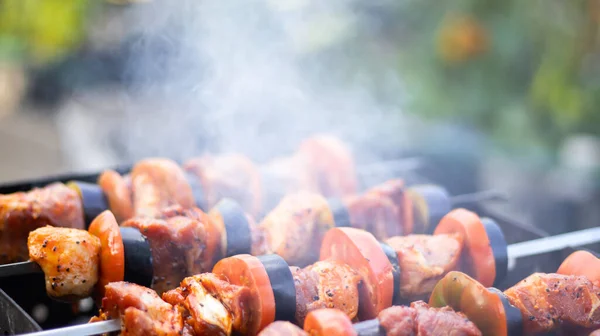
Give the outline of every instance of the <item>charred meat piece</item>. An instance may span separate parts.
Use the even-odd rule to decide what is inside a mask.
[[[91,322],[116,318],[120,318],[122,324],[121,335],[167,335],[171,336],[186,334],[191,335],[190,331],[186,330],[181,313],[178,309],[161,299],[156,292],[148,288],[127,282],[114,282],[106,285],[105,296],[102,301],[101,313],[99,317],[93,318]]]
[[[352,319],[357,315],[359,294],[358,293],[358,287],[360,280],[360,276],[351,268],[347,265],[340,262],[325,260],[327,261],[319,261],[314,264],[303,269],[292,267],[292,274],[295,282],[296,290],[296,321],[299,325],[303,325],[305,318],[309,312],[321,308],[336,308],[342,311]]]
[[[244,335],[247,331],[247,327],[249,323],[251,313],[249,300],[251,300],[250,288],[243,286],[239,286],[231,284],[223,279],[212,273],[203,273],[203,274],[192,276],[193,279],[201,283],[204,288],[213,296],[219,300],[231,314],[233,330],[234,330]]]
[[[59,227],[66,227],[84,229],[84,217],[81,199],[76,191],[60,183],[55,183],[42,188],[32,190],[28,192],[21,192],[5,195],[0,195],[0,264],[24,261],[28,259],[27,241],[29,233],[34,230],[47,225]]]
[[[306,192],[299,192],[285,197],[263,220],[260,225],[267,233],[267,240],[272,252],[277,254],[284,258],[289,264],[297,266],[305,266],[318,259],[319,249],[325,233],[334,226],[333,216],[326,199],[320,195]],[[299,242],[310,242],[315,245],[309,246]]]
[[[381,311],[378,316],[380,324],[385,331],[387,336],[413,336],[411,335],[426,336],[450,335],[457,336],[477,336],[482,335],[478,328],[461,313],[453,311],[450,307],[438,308],[432,308],[422,301],[412,302],[410,307],[404,306],[394,306]]]
[[[400,210],[398,206],[393,203],[389,198],[373,194],[367,193],[363,195],[352,196],[344,198],[344,203],[347,209],[352,227],[366,230],[374,235],[378,239],[386,239],[390,237],[399,236],[403,234],[403,230],[401,223],[398,219]]]
[[[100,248],[100,240],[84,230],[46,226],[35,230],[30,233],[27,243],[30,259],[40,265],[45,275],[46,289],[49,296],[62,300],[69,300],[87,297],[92,293],[94,286],[98,280],[98,268]]]
[[[555,274],[535,273],[504,292],[508,298],[509,302],[521,311],[525,330],[528,334],[545,333],[564,328],[583,328],[591,330],[600,328],[600,287],[593,285],[587,278],[579,276],[570,276]]]
[[[230,198],[236,200],[246,212],[256,216],[262,211],[262,187],[261,176],[258,168],[250,159],[243,155],[237,154],[224,154],[226,155],[214,156],[208,155],[190,160],[185,164],[184,169],[194,174],[200,179],[204,193],[207,208],[211,208],[217,204],[222,198]]]
[[[179,308],[182,312],[185,323],[191,327],[196,335],[230,335],[232,330],[232,318],[230,313],[218,299],[212,296],[197,278],[193,277],[189,277],[184,279],[179,287],[163,294],[163,299],[170,304]]]
[[[163,209],[173,205],[180,205],[184,208],[191,208],[195,206],[195,202],[191,187],[187,181],[183,170],[173,161],[166,159],[160,159],[156,158],[143,160],[137,163],[131,171],[131,178],[133,201],[134,215],[137,217],[145,217],[154,218],[158,216]]]
[[[272,323],[260,332],[257,336],[280,336],[284,335],[291,336],[309,336],[306,332],[295,325],[289,322],[277,321]]]
[[[191,218],[178,216],[165,219],[135,218],[124,222],[122,226],[138,228],[148,240],[152,251],[154,274],[153,287],[159,294],[177,286],[187,275],[209,271],[213,262],[204,256],[206,235],[203,223]]]
[[[462,241],[459,235],[455,234],[447,235],[411,235],[407,236],[390,238],[385,242],[389,245],[396,251],[401,270],[400,277],[400,296],[405,300],[411,301],[424,298],[429,295],[437,283],[446,273],[457,268],[462,248]]]

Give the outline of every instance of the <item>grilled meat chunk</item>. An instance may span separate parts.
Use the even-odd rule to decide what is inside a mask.
[[[212,296],[196,277],[187,277],[181,283],[180,287],[167,292],[163,294],[163,299],[168,303],[179,308],[183,315],[185,323],[191,327],[196,335],[230,335],[232,330],[232,316],[222,303],[216,298]]]
[[[289,322],[280,321],[276,321],[269,325],[258,334],[258,336],[280,336],[284,335],[291,336],[309,336],[306,332],[295,325]]]
[[[570,276],[555,274],[535,273],[504,292],[508,298],[509,302],[520,310],[523,317],[524,329],[528,334],[545,333],[561,328],[583,328],[592,330],[600,328],[600,287],[593,285],[587,278],[579,276]]]
[[[374,195],[387,198],[398,207],[398,217],[397,224],[403,228],[403,234],[408,234],[413,233],[412,229],[413,225],[411,224],[413,220],[413,210],[412,205],[405,191],[405,182],[401,179],[391,179],[368,190],[366,194]]]
[[[212,273],[204,273],[202,274],[193,276],[192,278],[201,283],[204,288],[213,296],[217,298],[225,307],[231,315],[233,330],[246,335],[251,313],[249,300],[251,300],[250,288],[243,286],[239,286],[231,284],[223,279]]]
[[[453,311],[450,307],[438,308],[432,308],[422,301],[412,302],[410,307],[404,306],[394,306],[381,311],[378,316],[380,324],[388,336],[410,336],[414,335],[423,336],[437,336],[441,335],[464,336],[477,336],[482,335],[478,328],[461,313]]]
[[[195,206],[195,202],[191,187],[187,181],[183,170],[173,161],[166,159],[160,159],[156,158],[143,160],[137,163],[131,171],[131,177],[134,213],[135,217],[145,217],[154,218],[160,215],[161,210],[173,205],[180,205],[184,208],[191,208]]]
[[[34,230],[47,225],[59,227],[66,227],[84,229],[84,218],[81,200],[78,193],[74,190],[61,183],[54,183],[43,188],[33,189],[28,192],[21,192],[5,195],[0,195],[0,264],[24,261],[28,259],[27,241],[29,233]]]
[[[359,294],[358,293],[358,285],[360,281],[360,276],[351,268],[347,265],[343,263],[335,261],[326,260],[324,261],[319,261],[314,264],[303,269],[296,267],[291,268],[296,288],[296,321],[299,325],[303,325],[305,319],[309,312],[321,308],[336,308],[342,311],[352,319],[357,315]]]
[[[400,296],[404,299],[410,301],[422,299],[429,295],[439,280],[447,273],[457,267],[462,249],[462,240],[458,234],[450,234],[446,235],[412,235],[401,237],[392,237],[385,242],[392,247],[397,253],[401,271],[400,276]]]
[[[330,228],[334,227],[333,215],[325,198],[317,194],[305,192],[299,192],[285,197],[263,220],[260,225],[267,233],[267,240],[272,252],[282,256],[290,265],[305,266],[318,259],[320,245],[324,235]],[[312,242],[314,246],[294,243],[299,237],[306,242]]]
[[[127,227],[134,227],[140,230],[148,240],[152,251],[154,274],[153,287],[159,294],[178,285],[187,275],[205,272],[210,270],[212,266],[212,260],[204,256],[206,243],[206,231],[203,223],[188,217],[176,216],[167,219],[135,218],[126,221],[121,225]]]
[[[236,200],[242,207],[247,212],[255,216],[259,215],[262,209],[262,187],[261,176],[258,168],[250,159],[243,155],[237,154],[224,154],[226,155],[214,156],[208,155],[190,160],[185,164],[184,169],[191,172],[199,178],[201,182],[205,198],[207,208],[211,208],[217,204],[222,198],[230,198]]]
[[[390,237],[399,236],[403,234],[403,229],[398,219],[400,210],[398,206],[393,203],[389,198],[374,194],[368,193],[362,195],[350,196],[343,199],[350,218],[350,222],[354,228],[363,229],[372,233],[378,239],[386,239]]]
[[[46,289],[49,296],[62,300],[68,300],[87,297],[91,294],[94,287],[98,280],[98,268],[100,248],[100,240],[84,230],[46,226],[35,230],[30,233],[27,243],[30,259],[40,265],[45,275]]]
[[[127,282],[113,282],[105,286],[105,296],[102,301],[101,313],[99,317],[93,318],[91,322],[116,318],[120,318],[122,324],[121,335],[162,335],[166,336],[187,335],[193,334],[184,325],[181,311],[161,299],[156,292],[148,288]]]

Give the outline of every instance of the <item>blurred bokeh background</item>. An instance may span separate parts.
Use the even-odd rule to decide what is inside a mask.
[[[242,151],[259,161],[290,150],[303,137],[318,131],[333,131],[355,146],[365,160],[382,159],[397,153],[421,155],[434,164],[428,173],[456,193],[485,188],[503,189],[511,196],[510,205],[498,206],[553,233],[598,224],[600,148],[600,0],[502,0],[411,1],[407,0],[358,1],[273,0],[231,1],[173,1],[0,0],[0,182],[74,171],[92,171],[149,156],[165,155],[179,160],[206,151]]]

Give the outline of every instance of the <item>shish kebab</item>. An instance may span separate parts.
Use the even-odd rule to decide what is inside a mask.
[[[563,262],[555,274],[535,273],[503,292],[495,288],[487,288],[464,273],[455,271],[449,273],[436,284],[427,304],[421,301],[412,302],[410,306],[392,306],[381,311],[375,319],[352,324],[350,317],[340,310],[333,308],[324,308],[311,311],[306,317],[303,330],[288,322],[280,321],[272,323],[258,335],[263,336],[287,335],[292,336],[391,336],[416,335],[447,335],[451,330],[454,335],[520,336],[559,331],[571,335],[595,335],[592,330],[600,328],[600,260],[587,251],[575,251]]]
[[[265,218],[267,225],[256,226],[234,201],[224,200],[207,215],[200,210],[169,209],[156,219],[131,219],[119,226],[110,212],[106,211],[93,221],[89,232],[68,228],[42,227],[30,233],[28,241],[30,262],[0,266],[0,276],[44,271],[46,277],[46,288],[51,297],[65,300],[89,295],[94,288],[101,290],[107,282],[125,280],[152,287],[160,293],[171,288],[186,276],[207,271],[221,258],[241,253],[257,255],[273,253],[278,254],[291,265],[300,265],[291,261],[303,260],[305,266],[319,258],[312,246],[318,247],[328,231],[338,224],[322,199],[322,207],[315,207],[310,211],[294,212],[292,216],[274,215],[273,219]],[[374,239],[384,240],[391,246],[387,252],[399,261],[398,267],[403,268],[401,295],[406,298],[427,294],[435,280],[458,266],[458,260],[466,254],[471,254],[483,267],[472,270],[478,279],[491,285],[495,278],[504,278],[507,265],[501,254],[496,269],[486,257],[491,258],[490,242],[501,251],[507,247],[500,228],[489,219],[480,220],[475,213],[459,209],[449,213],[436,229],[434,235],[382,236],[374,235]],[[69,263],[86,267],[69,267]],[[397,251],[397,258],[392,247]]]
[[[61,184],[56,184],[29,192],[0,196],[0,264],[27,260],[28,253],[26,243],[29,232],[44,225],[79,228],[84,228],[83,209],[87,216],[93,213],[98,214],[108,207],[103,193],[97,193],[97,187],[82,183],[71,183],[74,190]],[[397,179],[389,181],[362,194],[347,197],[343,199],[328,199],[328,207],[336,214],[336,221],[350,221],[349,225],[356,225],[372,221],[373,215],[394,224],[390,217],[397,216],[396,224],[387,226],[386,229],[394,229],[387,235],[427,232],[432,232],[431,227],[452,207],[452,199],[443,188],[431,185],[416,186],[406,189],[402,180]],[[180,205],[186,209],[193,208],[195,202],[191,186],[187,183],[183,170],[172,161],[163,159],[147,159],[137,164],[132,171],[134,211],[134,217],[155,217],[161,215],[162,209],[171,205]],[[326,199],[311,193],[311,196],[294,196],[286,197],[286,210],[299,210],[297,202],[306,203],[308,198],[321,200]],[[112,188],[110,183],[103,188],[110,189],[112,194],[125,194],[124,198],[129,198],[129,189],[119,191],[118,187]],[[112,201],[110,207],[113,211],[119,208],[121,203]],[[100,176],[100,185],[104,185],[104,177],[112,174]],[[465,202],[465,194],[460,199]],[[85,222],[92,222],[89,217]],[[489,194],[483,196],[494,196]]]
[[[199,162],[186,172],[174,162],[166,159],[148,159],[140,162],[134,166],[129,175],[123,177],[114,171],[108,170],[101,174],[97,184],[72,181],[66,185],[57,183],[25,193],[21,192],[8,195],[0,195],[0,264],[25,260],[27,256],[26,243],[28,233],[38,227],[47,225],[63,227],[83,228],[104,210],[111,209],[119,222],[135,216],[154,217],[165,207],[176,204],[189,208],[202,201],[205,193],[204,189],[215,190],[209,184],[227,185],[226,181],[215,167],[199,173]],[[425,192],[416,187],[405,191],[411,196],[404,200],[406,206],[396,205],[404,216],[414,216],[415,225],[435,223],[454,205],[501,197],[498,193],[488,192],[452,197],[441,186],[437,190]],[[211,196],[211,209],[221,196],[230,194],[234,198],[247,203],[240,194],[255,192],[253,184],[237,183],[233,176],[230,182],[239,186],[235,192],[218,192],[219,196]],[[333,176],[313,176],[312,179],[327,182],[337,180],[342,173],[334,170],[342,167],[323,168],[324,162],[329,162],[337,155],[330,153],[327,160],[318,161],[319,167],[309,171],[333,171]],[[322,150],[317,144],[335,142],[335,140],[319,141],[312,139],[313,146],[307,146],[324,155],[329,146],[324,145]],[[332,193],[329,187],[324,187],[324,191],[314,187],[299,187],[288,190],[315,190],[324,194]],[[297,154],[293,157],[315,156]],[[436,203],[434,207],[428,207],[432,202]]]
[[[254,335],[274,320],[290,320],[309,328],[312,335],[357,335],[361,336],[382,335],[413,335],[414,328],[418,328],[418,335],[446,335],[451,329],[454,335],[530,335],[566,327],[581,327],[593,330],[600,327],[600,279],[598,275],[600,261],[595,257],[580,251],[567,258],[558,271],[561,275],[536,273],[503,293],[483,285],[461,272],[452,271],[436,284],[429,299],[430,307],[422,302],[413,302],[410,307],[390,307],[397,284],[390,281],[389,268],[380,262],[387,260],[377,247],[377,242],[367,238],[368,234],[357,229],[341,228],[330,231],[322,247],[321,261],[304,269],[290,268],[282,259],[275,255],[256,257],[240,255],[224,259],[215,266],[213,272],[189,277],[183,280],[180,287],[163,294],[162,299],[154,292],[144,287],[124,282],[108,284],[100,315],[91,322],[109,319],[120,319],[46,331],[35,335],[51,336],[72,334],[87,335],[120,330],[125,335],[228,335],[234,332],[244,335]],[[288,324],[284,333],[269,333],[269,327],[263,335],[294,335]],[[336,308],[341,314],[332,314],[321,308]],[[356,317],[363,322],[351,326]],[[272,328],[278,329],[281,324],[276,323]]]

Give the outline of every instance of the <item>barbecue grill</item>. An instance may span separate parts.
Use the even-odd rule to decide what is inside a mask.
[[[50,299],[46,294],[43,274],[28,274],[6,278],[0,278],[0,305],[2,313],[0,315],[0,334],[13,335],[85,323],[97,312],[90,298],[78,305],[58,302]],[[532,256],[520,257],[515,260],[509,260],[508,273],[502,282],[495,285],[500,289],[505,289],[513,285],[533,272],[554,272],[569,253],[574,252],[574,247],[567,245],[549,252],[543,251]],[[520,243],[550,237],[546,232],[529,224],[520,222],[508,214],[499,212],[483,202],[474,202],[460,205],[481,215],[495,219],[501,228],[508,244]],[[0,187],[0,194],[29,190],[36,187],[42,187],[53,182],[65,182],[76,180],[92,183],[96,181],[100,173],[90,173],[86,174],[68,174],[6,184]],[[408,171],[406,175],[407,184],[430,182],[445,185],[439,181],[439,176],[433,176],[426,174],[427,168],[418,171]],[[572,244],[578,249],[587,248],[594,254],[597,249],[596,242],[592,239],[582,244],[575,239],[581,239],[573,236],[575,240]],[[130,170],[130,166],[123,166],[115,169],[120,173],[124,173]],[[526,246],[522,248],[531,248]]]

